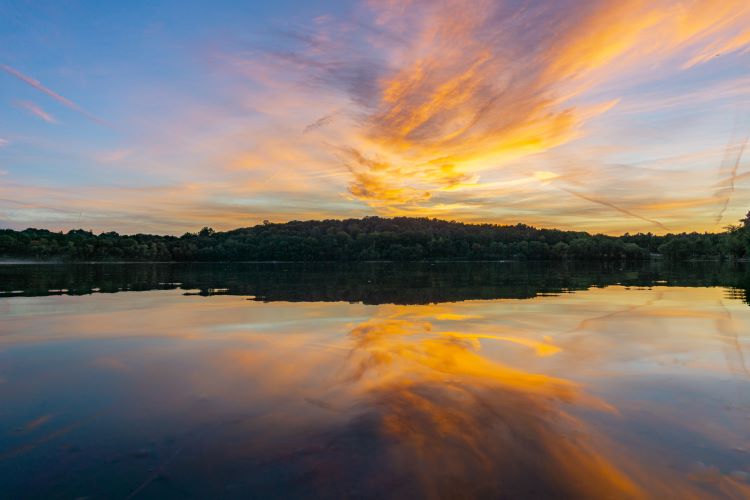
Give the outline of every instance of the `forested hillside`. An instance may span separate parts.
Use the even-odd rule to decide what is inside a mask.
[[[512,225],[470,224],[423,218],[394,218],[366,217],[358,219],[266,223],[252,227],[220,232],[207,228],[178,237],[143,234],[123,235],[113,232],[98,234],[83,230],[52,232],[44,229],[0,230],[0,256],[6,258],[25,258],[49,260],[184,261],[279,261],[462,260],[639,260],[662,257],[675,260],[740,259],[750,255],[750,217],[720,233],[688,233],[661,235],[645,234],[625,235],[617,237],[551,229],[539,229],[522,224]]]

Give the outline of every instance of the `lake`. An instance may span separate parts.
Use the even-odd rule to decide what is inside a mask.
[[[632,267],[501,263],[446,263],[270,264],[152,264],[0,265],[0,498],[750,498],[750,272],[744,267],[706,263],[677,266],[655,263]]]

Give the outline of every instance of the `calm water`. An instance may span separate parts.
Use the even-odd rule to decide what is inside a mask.
[[[455,263],[430,265],[367,264],[355,266],[249,265],[0,265],[0,498],[715,498],[750,498],[750,279],[746,269],[709,265],[674,268],[653,265],[634,269]]]

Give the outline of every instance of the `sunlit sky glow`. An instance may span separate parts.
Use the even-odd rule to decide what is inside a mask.
[[[408,215],[476,222],[514,223],[611,233],[721,230],[750,210],[750,155],[743,155],[750,127],[750,2],[743,0],[380,1],[301,2],[159,1],[127,2],[26,2],[10,0],[0,3],[0,226],[178,234],[207,225],[222,230],[272,220]]]

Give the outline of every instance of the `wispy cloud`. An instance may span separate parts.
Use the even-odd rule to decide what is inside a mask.
[[[103,151],[98,153],[94,155],[94,160],[101,163],[116,163],[124,160],[133,155],[133,151],[126,149],[114,149],[116,150]]]
[[[373,214],[441,217],[476,222],[516,223],[604,232],[711,230],[745,212],[750,199],[749,176],[735,156],[722,162],[733,111],[750,98],[746,74],[750,4],[743,0],[609,0],[538,2],[507,0],[362,1],[345,11],[317,17],[293,28],[283,19],[283,29],[255,35],[252,43],[226,30],[192,53],[194,65],[174,66],[186,80],[175,81],[170,74],[154,79],[129,71],[128,106],[112,103],[107,108],[128,131],[114,143],[110,137],[71,136],[71,140],[0,132],[21,147],[2,150],[5,156],[21,151],[26,160],[76,167],[79,180],[91,171],[91,184],[70,186],[50,177],[43,192],[36,192],[14,166],[9,177],[26,184],[4,195],[25,205],[8,204],[13,224],[48,225],[59,229],[83,221],[95,227],[180,232],[209,224],[221,229],[260,221]],[[88,110],[11,66],[0,65],[3,72],[55,100],[38,108],[63,120],[57,103],[101,124]],[[30,206],[42,198],[65,213]],[[540,183],[534,171],[554,174]],[[108,178],[98,175],[104,163]]]
[[[30,86],[52,98],[61,104],[77,112],[90,120],[102,125],[109,126],[106,122],[87,111],[74,102],[57,93],[45,86],[37,80],[29,76],[24,74],[16,69],[4,64],[0,64],[0,69]]]
[[[230,229],[258,224],[264,220],[283,221],[294,219],[320,219],[331,218],[343,212],[355,217],[367,215],[354,204],[344,201],[332,202],[329,196],[303,191],[287,191],[281,182],[275,189],[266,187],[259,191],[256,186],[227,181],[211,183],[166,184],[140,187],[91,185],[75,186],[34,185],[15,182],[0,182],[0,209],[6,213],[6,223],[14,228],[43,227],[55,230],[64,230],[81,227],[98,231],[146,232],[180,234],[208,225],[218,229]],[[278,200],[284,200],[284,207],[278,204]]]
[[[332,123],[335,119],[339,112],[332,112],[321,117],[312,123],[308,125],[303,129],[303,133],[308,133],[315,130],[326,126]]]
[[[721,46],[723,54],[745,51],[750,40],[743,35],[750,18],[750,6],[744,1],[713,2],[702,0],[690,2],[628,0],[623,2],[601,0],[584,4],[568,1],[519,6],[509,2],[440,0],[403,2],[370,2],[367,22],[360,19],[349,25],[328,20],[293,37],[300,50],[273,53],[276,62],[305,77],[313,85],[345,92],[352,102],[346,113],[355,118],[358,132],[353,141],[339,147],[351,153],[340,156],[351,175],[350,194],[377,208],[420,205],[427,214],[437,201],[436,192],[460,192],[481,187],[485,175],[519,159],[553,149],[587,135],[587,125],[617,105],[618,97],[596,98],[593,91],[605,84],[629,79],[631,85],[653,78],[647,68],[661,66],[661,74],[678,72],[711,59],[702,56]],[[636,213],[611,200],[571,191],[575,196],[666,229],[655,217]],[[308,134],[332,121],[326,116],[304,129]],[[353,25],[367,25],[368,30],[352,30]]]
[[[57,121],[54,116],[49,113],[36,104],[32,102],[28,101],[20,101],[16,103],[20,107],[24,108],[32,114],[46,122],[51,123],[56,123]]]

